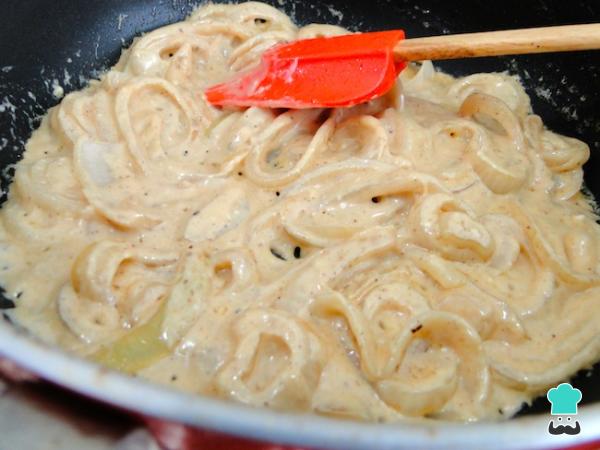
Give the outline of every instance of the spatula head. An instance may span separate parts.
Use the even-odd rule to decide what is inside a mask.
[[[394,62],[393,47],[405,37],[402,29],[391,31],[355,34],[332,37],[301,40],[273,47],[264,53],[260,65],[251,71],[242,74],[228,82],[210,87],[205,92],[207,100],[214,105],[227,106],[253,106],[277,108],[293,108],[344,107],[362,103],[382,95],[391,89],[399,72],[407,65],[403,62]]]

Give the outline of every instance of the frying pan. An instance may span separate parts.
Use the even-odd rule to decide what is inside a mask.
[[[0,320],[0,353],[44,379],[84,395],[137,414],[145,420],[167,448],[191,448],[228,448],[281,448],[256,441],[320,448],[355,449],[444,448],[600,448],[600,366],[579,373],[571,382],[584,393],[578,417],[583,432],[576,436],[552,436],[548,434],[549,405],[545,398],[538,399],[530,406],[524,406],[516,418],[508,422],[467,424],[410,422],[397,424],[365,424],[320,417],[259,410],[218,400],[191,396],[106,370],[36,341],[8,320]],[[180,0],[3,0],[0,21],[0,173],[1,201],[5,200],[14,164],[21,157],[24,143],[38,124],[42,113],[60,100],[54,95],[82,88],[90,77],[95,77],[116,62],[122,48],[143,32],[183,19],[198,3]],[[376,30],[403,28],[409,37],[537,26],[600,22],[600,3],[596,0],[503,0],[495,3],[484,0],[325,0],[266,0],[291,15],[297,23],[322,22],[339,24],[352,30]],[[585,171],[586,187],[600,199],[600,53],[584,53],[527,56],[444,62],[436,64],[447,72],[457,75],[479,72],[509,71],[520,76],[532,100],[533,108],[551,129],[586,141],[593,151]],[[0,308],[11,308],[13,303],[0,294]]]

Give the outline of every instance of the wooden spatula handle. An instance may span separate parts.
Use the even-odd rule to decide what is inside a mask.
[[[425,60],[436,60],[535,53],[555,52],[581,50],[600,49],[600,24],[579,25],[548,27],[501,31],[438,36],[432,37],[409,39],[400,42],[394,49],[395,59],[412,61]]]

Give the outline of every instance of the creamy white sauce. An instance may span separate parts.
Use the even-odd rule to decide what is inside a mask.
[[[256,64],[264,50],[281,41],[340,33],[341,28],[314,24],[299,30],[285,15],[261,3],[203,6],[187,20],[144,35],[126,50],[116,66],[85,90],[67,95],[47,116],[29,141],[0,216],[0,281],[17,305],[11,316],[39,337],[102,363],[195,393],[219,396],[254,405],[387,422],[410,416],[468,420],[508,418],[521,404],[600,358],[599,228],[589,200],[581,195],[582,167],[590,149],[580,141],[551,133],[531,111],[528,96],[514,78],[503,74],[479,74],[457,79],[435,71],[431,63],[409,67],[386,97],[350,109],[290,111],[215,109],[204,102],[202,90]]]

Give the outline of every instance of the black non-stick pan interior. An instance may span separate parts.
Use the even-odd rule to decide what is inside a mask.
[[[98,75],[117,61],[121,48],[130,44],[134,37],[157,27],[183,19],[199,2],[179,0],[3,0],[0,18],[0,165],[3,200],[12,174],[12,165],[20,158],[24,144],[44,112],[59,101],[52,93],[59,84],[67,92],[84,87],[88,79]],[[498,3],[484,0],[266,0],[284,11],[300,24],[315,22],[339,24],[352,30],[375,30],[403,28],[409,37],[552,25],[600,22],[600,0],[504,0]],[[600,199],[600,52],[575,53],[464,60],[437,63],[444,71],[457,75],[479,72],[507,71],[520,76],[532,100],[533,109],[551,129],[586,141],[592,149],[592,156],[585,168],[585,181],[589,190]],[[594,370],[581,372],[572,382],[583,391],[583,403],[600,402],[600,364]],[[549,404],[541,397],[530,407],[525,407],[520,414],[548,413]],[[9,307],[12,303],[3,298],[0,306]]]

